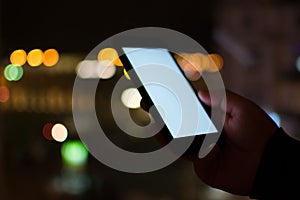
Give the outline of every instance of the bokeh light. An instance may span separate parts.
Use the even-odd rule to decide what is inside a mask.
[[[117,66],[123,66],[123,65],[120,59],[119,58],[117,51],[113,48],[105,48],[101,50],[100,50],[97,57],[98,59],[98,61],[108,61],[113,64]]]
[[[43,131],[43,136],[48,140],[53,140],[52,133],[52,129],[54,125],[55,124],[50,123],[46,123],[43,128],[42,133]]]
[[[8,101],[10,96],[10,92],[7,86],[0,86],[0,102],[3,103],[7,102]]]
[[[180,66],[184,69],[184,68],[188,68],[191,70],[196,70],[200,72],[203,72],[207,64],[206,65],[207,60],[205,55],[201,53],[181,53],[175,57]]]
[[[10,56],[10,62],[15,65],[19,65],[22,66],[26,63],[27,57],[27,56],[26,52],[22,49],[18,49],[18,50],[13,51]]]
[[[208,55],[214,63],[215,64],[211,64],[204,69],[209,72],[213,72],[220,71],[222,69],[223,65],[223,57],[222,59],[221,55],[214,53],[216,54],[210,54]]]
[[[111,78],[115,75],[116,71],[116,67],[113,65],[109,65],[109,62],[107,61],[87,60],[83,60],[85,61],[82,61],[78,64],[76,69],[77,73],[78,76],[83,79],[95,79],[99,78],[103,79],[107,79]]]
[[[59,60],[59,54],[57,50],[55,49],[47,49],[44,53],[44,55],[43,64],[48,67],[51,67],[55,65]]]
[[[24,71],[22,67],[17,65],[10,64],[6,66],[4,70],[4,77],[9,81],[17,81],[21,79],[24,73]]]
[[[108,65],[110,64],[106,61],[99,61],[96,63],[96,67],[99,73],[99,77],[102,79],[108,79],[112,78],[115,75],[116,71],[116,67],[113,65]]]
[[[81,141],[77,140],[72,140],[74,141],[68,141],[63,144],[61,149],[61,153],[64,163],[70,166],[75,167],[81,166],[87,163],[88,157],[88,152],[85,146]]]
[[[68,131],[67,128],[62,124],[58,123],[56,124],[52,127],[51,134],[54,140],[56,140],[58,142],[64,142],[66,139],[68,135]]]
[[[223,65],[223,61],[222,57],[218,54],[210,54],[206,55],[201,53],[181,53],[175,57],[178,63],[185,72],[188,77],[189,78],[193,80],[199,78],[199,73],[201,76],[201,73],[205,71],[210,72],[216,72],[222,69]]]
[[[296,67],[299,73],[300,71],[300,56],[298,56],[296,60]]]
[[[90,60],[85,60],[80,62],[79,62],[76,68],[76,72],[79,77],[83,79],[87,79],[98,78],[97,67],[96,69],[94,62],[96,61]]]
[[[183,54],[175,56],[177,62],[182,69],[184,71],[185,75],[189,80],[194,81],[198,80],[201,76],[201,74],[203,70],[196,67],[193,63],[188,60],[190,58],[189,54]]]
[[[125,90],[124,90],[121,95],[121,100],[125,107],[132,109],[136,109],[140,108],[140,102],[142,98],[139,92],[136,88],[129,88]]]
[[[187,64],[182,65],[182,70],[184,71],[185,75],[189,80],[194,81],[198,80],[201,76],[202,71],[198,71],[193,65],[187,62],[185,63]]]
[[[125,68],[124,67],[123,72],[125,76],[128,80],[132,80],[131,79]]]
[[[28,64],[32,67],[37,67],[43,63],[44,58],[44,54],[42,50],[38,49],[34,49],[30,51],[27,56],[27,60]]]

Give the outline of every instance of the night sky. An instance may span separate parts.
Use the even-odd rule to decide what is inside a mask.
[[[208,49],[210,41],[210,33],[212,25],[212,1],[207,1],[203,6],[190,3],[186,4],[181,4],[173,2],[134,1],[127,2],[109,1],[61,1],[57,0],[47,1],[39,1],[35,0],[27,1],[8,1],[2,1],[1,7],[2,21],[2,53],[7,54],[14,49],[21,48],[26,49],[54,47],[64,52],[79,52],[83,53],[88,52],[99,43],[111,36],[118,33],[129,29],[147,26],[152,26],[170,28],[181,32],[193,38]]]

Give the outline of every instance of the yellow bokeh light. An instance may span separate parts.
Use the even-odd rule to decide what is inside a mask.
[[[11,55],[10,56],[10,62],[15,65],[19,65],[22,66],[26,63],[27,57],[27,56],[26,52],[22,49],[18,49],[18,50],[13,51]]]
[[[113,64],[117,66],[123,66],[123,65],[120,59],[119,58],[117,51],[113,48],[105,48],[101,50],[100,50],[97,57],[98,61],[108,61]]]
[[[27,60],[28,64],[32,67],[36,67],[42,64],[44,59],[44,52],[43,54],[42,50],[38,49],[34,49],[29,52],[27,56]]]
[[[57,50],[55,49],[49,49],[44,52],[44,57],[43,64],[48,67],[51,67],[55,65],[59,60],[59,54]]]
[[[129,75],[125,69],[123,69],[123,72],[125,76],[128,80],[132,80],[131,79]]]

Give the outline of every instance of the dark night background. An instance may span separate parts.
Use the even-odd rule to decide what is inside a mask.
[[[83,1],[35,1],[2,1],[2,41],[6,51],[19,47],[23,47],[32,48],[38,46],[46,47],[55,46],[59,48],[63,51],[72,52],[87,52],[97,44],[103,40],[119,32],[138,27],[151,26],[170,28],[180,31],[208,45],[209,45],[210,33],[212,22],[212,8],[214,1],[181,3],[169,1],[153,1],[149,2],[139,1]]]
[[[63,122],[69,130],[68,140],[78,139],[72,116],[72,92],[74,80],[76,76],[76,66],[92,49],[104,40],[125,30],[142,27],[162,27],[177,30],[193,38],[210,53],[219,53],[225,62],[221,73],[226,88],[230,89],[254,101],[267,111],[277,113],[281,118],[281,125],[292,135],[299,138],[300,112],[300,62],[296,65],[296,59],[300,57],[300,1],[245,0],[173,1],[90,1],[65,1],[61,0],[43,1],[34,0],[22,1],[0,0],[0,86],[6,86],[11,91],[9,101],[0,103],[0,199],[11,200],[22,198],[36,200],[42,199],[49,200],[72,199],[79,200],[101,199],[142,200],[196,200],[200,199],[217,200],[235,199],[240,200],[249,198],[229,194],[212,188],[201,182],[195,174],[191,163],[184,160],[179,160],[162,170],[144,174],[128,174],[111,169],[90,156],[87,164],[83,171],[69,171],[64,168],[60,152],[61,143],[47,140],[41,135],[45,123]],[[60,61],[55,67],[47,69],[41,66],[35,69],[24,65],[24,76],[19,82],[8,82],[3,75],[4,67],[9,64],[9,56],[15,49],[23,49],[27,52],[36,48],[42,49],[55,48],[60,52]],[[54,184],[58,177],[76,177],[82,172],[89,180],[88,189],[79,194],[73,194],[71,189],[63,190],[60,185]],[[104,93],[99,95],[99,108],[108,106],[110,102],[106,95],[113,89],[113,83],[123,74],[122,69],[118,68],[115,77],[103,83]],[[236,44],[247,53],[250,64],[238,57],[239,53],[227,43],[214,37],[219,32],[224,32]],[[119,139],[120,144],[143,146],[135,141],[123,141],[123,137],[118,137],[117,130],[107,117],[105,122],[112,133],[111,138]],[[54,106],[42,104],[38,102],[47,102],[49,93],[54,94],[48,102],[54,102]],[[140,110],[131,111],[139,119],[144,117]]]

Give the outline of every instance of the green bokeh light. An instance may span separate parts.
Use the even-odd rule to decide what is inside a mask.
[[[61,152],[61,153],[64,163],[70,166],[74,167],[78,167],[82,166],[87,163],[88,157],[88,152],[85,146],[81,141],[77,140],[75,140],[66,142],[62,145]]]
[[[5,78],[9,81],[17,81],[21,79],[24,73],[24,71],[22,67],[17,65],[10,64],[6,66],[4,70],[4,74]]]

